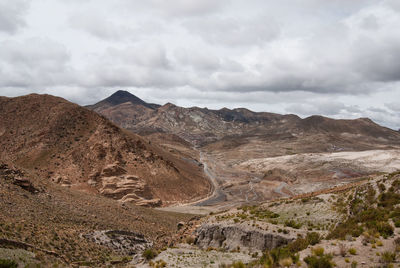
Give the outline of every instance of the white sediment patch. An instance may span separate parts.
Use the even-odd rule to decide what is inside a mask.
[[[362,168],[364,168],[370,171],[383,172],[392,172],[400,170],[400,150],[368,150],[370,151],[348,152],[322,153],[309,153],[305,154],[289,155],[277,157],[253,159],[243,162],[239,164],[240,167],[249,169],[262,170],[275,168],[279,168],[287,170],[292,169],[299,165],[303,166],[308,163],[327,162],[339,162],[339,163],[356,165]]]

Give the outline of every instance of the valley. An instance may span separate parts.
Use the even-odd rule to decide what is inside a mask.
[[[216,210],[251,202],[263,202],[268,200],[302,194],[352,182],[366,176],[382,172],[390,172],[399,168],[398,158],[400,146],[400,133],[380,126],[365,118],[353,120],[338,120],[317,116],[302,119],[294,115],[283,115],[268,113],[256,113],[243,108],[230,110],[226,108],[215,110],[195,107],[189,108],[178,107],[170,103],[163,105],[148,104],[127,92],[118,91],[107,99],[88,107],[105,116],[117,124],[156,142],[170,152],[182,155],[203,166],[204,172],[213,184],[214,192],[212,196],[198,204]],[[387,163],[391,158],[393,163]]]
[[[368,250],[375,254],[397,250],[398,222],[400,153],[400,133],[378,125],[368,119],[337,120],[315,115],[304,119],[297,116],[253,112],[244,108],[213,110],[195,107],[183,108],[170,103],[163,105],[147,103],[128,92],[119,91],[108,98],[88,107],[81,107],[58,97],[35,94],[14,98],[0,97],[0,193],[2,214],[0,218],[0,257],[12,253],[21,256],[20,264],[56,263],[60,266],[127,267],[237,267],[234,263],[245,263],[250,267],[307,267],[306,258],[328,258],[342,267],[348,267],[345,257],[362,264],[367,258],[340,253],[340,247],[353,247],[366,256]],[[361,221],[371,207],[387,216],[378,219]],[[314,254],[316,246],[323,246],[328,253]],[[376,257],[373,261],[377,265],[382,259]],[[357,232],[357,226],[362,226],[364,232]],[[376,249],[379,240],[382,250]]]

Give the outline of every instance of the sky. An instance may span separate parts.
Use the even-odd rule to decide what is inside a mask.
[[[11,97],[33,93],[57,95],[82,105],[92,104],[110,95],[117,90],[127,90],[146,101],[161,104],[171,102],[184,107],[196,106],[216,109],[242,107],[257,111],[292,113],[305,117],[315,114],[336,118],[350,118],[369,117],[379,124],[396,129],[400,129],[400,0],[394,0],[218,0],[112,0],[0,0],[0,95]]]

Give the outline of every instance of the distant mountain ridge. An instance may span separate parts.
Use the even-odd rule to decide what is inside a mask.
[[[399,132],[380,126],[369,119],[340,120],[319,116],[312,116],[302,119],[296,115],[283,115],[265,112],[254,112],[244,108],[214,110],[195,107],[185,108],[169,103],[162,106],[156,106],[146,103],[130,93],[119,91],[113,95],[124,95],[124,99],[133,99],[137,101],[114,104],[103,104],[105,100],[89,107],[119,125],[134,132],[145,135],[162,132],[176,135],[197,145],[204,145],[223,142],[233,138],[242,140],[234,142],[241,144],[248,141],[244,137],[250,137],[268,142],[284,139],[296,140],[304,143],[312,136],[318,136],[317,142],[323,135],[324,137],[317,146],[321,147],[316,151],[323,151],[330,146],[323,146],[322,142],[334,143],[336,147],[352,150],[374,148],[400,144],[400,137]]]

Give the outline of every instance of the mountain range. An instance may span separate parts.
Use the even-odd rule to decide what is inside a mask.
[[[285,115],[263,112],[253,112],[245,108],[212,110],[211,109],[195,107],[189,108],[180,107],[170,103],[163,105],[149,104],[126,91],[118,91],[106,99],[88,107],[98,113],[103,115],[121,127],[142,135],[150,135],[154,133],[166,133],[175,135],[197,146],[210,146],[223,147],[227,149],[247,145],[255,140],[265,143],[273,144],[276,148],[280,148],[281,141],[295,144],[294,152],[349,150],[362,150],[389,147],[395,144],[399,144],[400,133],[388,128],[383,127],[366,118],[351,120],[339,120],[318,116],[311,116],[304,119],[292,114]],[[274,155],[285,154],[285,150]]]
[[[33,94],[14,98],[0,97],[0,233],[0,266],[9,259],[22,266],[44,265],[104,267],[133,267],[163,267],[167,264],[188,267],[195,262],[201,267],[237,260],[254,263],[256,267],[271,256],[268,250],[287,245],[305,259],[311,249],[309,237],[319,238],[316,242],[330,250],[335,245],[353,247],[360,253],[352,257],[363,263],[371,249],[365,239],[371,243],[381,235],[385,238],[382,249],[393,250],[399,234],[398,223],[400,133],[381,126],[366,118],[351,120],[338,120],[320,116],[311,116],[303,119],[297,116],[253,111],[243,108],[214,110],[196,107],[186,108],[169,103],[162,105],[148,103],[126,91],[119,91],[92,106],[83,107],[56,96]],[[348,235],[360,231],[360,227],[366,228],[362,238],[347,240]],[[332,257],[343,268],[348,261],[337,254]],[[343,239],[318,241],[323,236]],[[371,247],[377,257],[381,248]],[[373,264],[382,263],[380,259],[374,258]],[[256,254],[264,253],[261,259]]]

